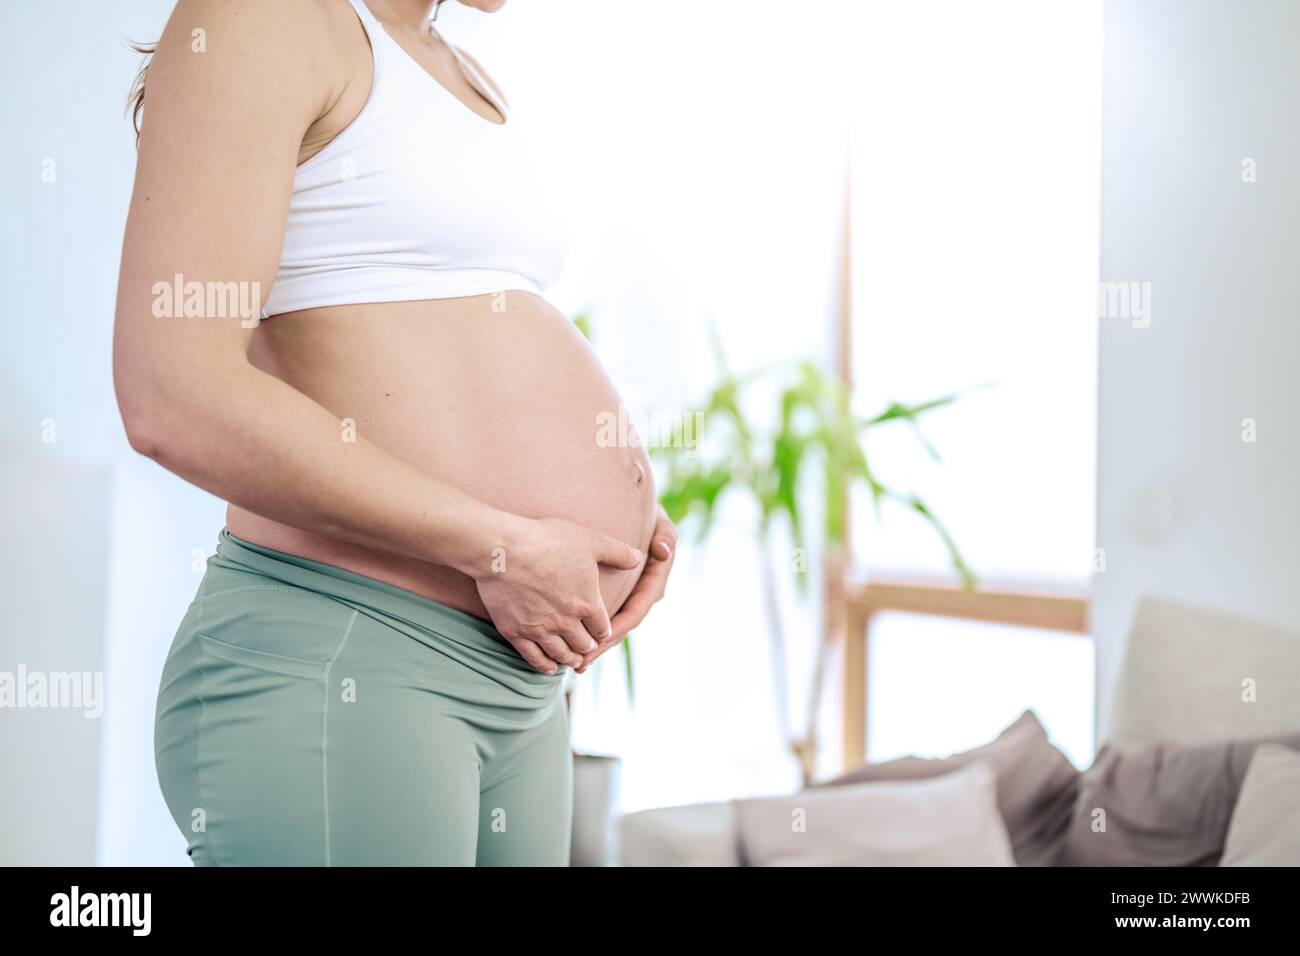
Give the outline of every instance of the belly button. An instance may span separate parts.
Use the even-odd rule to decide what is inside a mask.
[[[632,464],[631,462],[636,485],[642,485],[645,479],[645,471],[639,462],[633,461]]]

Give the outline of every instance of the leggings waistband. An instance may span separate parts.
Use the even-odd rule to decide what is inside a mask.
[[[434,648],[446,652],[458,647],[479,661],[486,654],[495,664],[499,679],[506,678],[514,685],[525,684],[529,691],[556,691],[566,667],[561,665],[556,675],[543,675],[527,663],[491,623],[409,591],[347,570],[257,545],[237,538],[222,528],[215,555],[209,561],[218,567],[240,569],[337,600]]]

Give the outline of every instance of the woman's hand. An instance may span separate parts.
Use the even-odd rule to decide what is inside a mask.
[[[575,669],[582,674],[592,662],[606,651],[620,643],[645,618],[652,606],[664,596],[667,580],[674,561],[678,539],[677,530],[661,506],[652,537],[649,559],[630,595],[611,621],[611,635],[597,643],[595,648],[584,653],[580,666]]]
[[[561,519],[520,519],[512,524],[506,539],[490,557],[486,571],[473,574],[479,594],[496,628],[530,665],[546,674],[555,674],[559,663],[580,667],[586,653],[595,652],[601,639],[608,639],[614,631],[599,588],[599,564],[622,570],[635,570],[643,559],[640,551],[612,537]]]

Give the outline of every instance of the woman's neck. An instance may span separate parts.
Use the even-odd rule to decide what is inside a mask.
[[[437,0],[365,0],[376,16],[404,26],[419,33],[431,16]]]

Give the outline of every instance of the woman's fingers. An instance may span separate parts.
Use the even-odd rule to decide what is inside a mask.
[[[653,606],[664,594],[667,576],[671,566],[668,562],[658,561],[648,566],[623,606],[611,621],[611,634],[609,639],[599,642],[595,650],[584,654],[582,664],[577,670],[581,674],[595,660],[621,641],[644,620]]]
[[[558,668],[556,662],[547,656],[539,645],[532,640],[521,638],[506,638],[524,660],[540,672],[552,675],[556,673]]]
[[[653,533],[650,549],[651,556],[659,560],[669,560],[675,552],[678,538],[678,534],[675,526],[668,517],[664,509],[660,506],[658,519]]]
[[[656,561],[647,565],[627,601],[617,614],[611,624],[614,635],[621,636],[642,620],[648,612],[651,606],[664,596],[667,582],[673,563],[672,558]],[[640,615],[629,625],[621,626],[620,618],[627,619],[632,612]]]
[[[590,637],[598,642],[612,636],[611,621],[603,600],[598,599],[591,610],[583,617],[581,623]]]
[[[581,656],[597,648],[597,640],[588,632],[583,622],[577,619],[558,628],[558,633],[570,649],[579,656],[581,664]]]
[[[634,570],[640,566],[643,556],[641,551],[613,537],[596,533],[593,549],[594,556],[598,564],[622,570]]]
[[[638,593],[634,592],[613,619],[611,623],[613,638],[622,639],[643,621],[658,598],[648,589]]]
[[[543,633],[533,638],[551,660],[557,663],[567,664],[574,667],[581,666],[583,655],[573,650],[562,636],[556,633]]]
[[[651,609],[665,594],[667,581],[673,565],[678,537],[676,529],[661,507],[650,547],[650,557],[633,589],[622,607],[610,621],[609,638],[599,641],[595,650],[586,652],[577,672],[582,673],[598,658],[612,647],[618,644],[645,619]]]
[[[585,673],[592,663],[600,657],[611,648],[616,646],[622,642],[623,638],[607,640],[599,644],[596,650],[584,656],[583,662],[579,667],[575,668],[575,672],[579,674]]]

